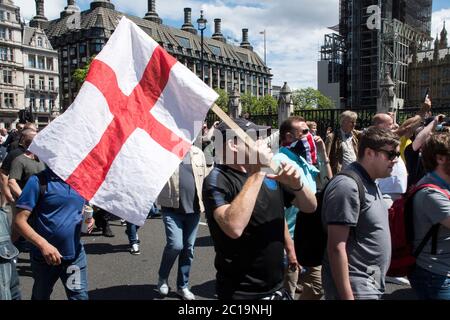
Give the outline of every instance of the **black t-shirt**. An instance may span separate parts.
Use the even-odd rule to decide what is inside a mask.
[[[19,145],[19,147],[9,152],[2,163],[1,168],[5,173],[5,174],[9,175],[10,169],[11,171],[11,166],[14,159],[21,155],[25,153],[26,150],[25,149],[23,146]]]
[[[420,151],[414,151],[410,143],[405,149],[404,153],[405,155],[405,164],[407,169],[408,175],[408,187],[417,183],[426,173],[425,169],[423,166]]]
[[[275,181],[265,178],[258,195],[251,218],[241,237],[237,239],[233,239],[227,236],[220,228],[213,216],[214,210],[223,205],[230,204],[242,189],[248,177],[246,173],[242,173],[224,165],[217,165],[204,181],[203,190],[203,200],[209,227],[216,251],[215,266],[217,270],[216,288],[219,299],[256,299],[266,296],[282,287],[284,271],[283,265],[284,249],[284,205],[290,206],[295,197]]]

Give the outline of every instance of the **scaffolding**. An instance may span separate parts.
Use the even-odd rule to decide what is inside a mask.
[[[406,99],[407,71],[407,58],[410,52],[410,47],[413,43],[419,50],[427,47],[431,41],[430,35],[432,0],[340,0],[339,17],[339,32],[345,46],[343,53],[343,62],[341,68],[344,73],[346,88],[341,94],[346,100],[347,105],[351,108],[365,107],[376,108],[380,94],[380,84],[385,75],[389,71],[396,86],[396,95],[401,99]],[[381,30],[369,29],[366,23],[373,13],[367,11],[367,7],[377,5],[381,11]]]
[[[395,93],[398,100],[404,102],[407,98],[408,61],[411,51],[412,45],[420,51],[431,47],[431,37],[415,28],[396,19],[382,19],[382,31],[380,34],[380,51],[379,84],[383,80],[384,76],[389,73],[395,85]]]
[[[345,44],[343,37],[335,33],[330,34],[326,34],[324,37],[324,44],[321,48],[320,55],[321,53],[321,61],[326,60],[330,62],[329,78],[329,82],[332,83],[338,82],[341,80],[342,68],[344,62]]]

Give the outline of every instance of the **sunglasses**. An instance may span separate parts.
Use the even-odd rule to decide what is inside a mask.
[[[392,161],[400,157],[401,155],[401,153],[395,150],[390,151],[382,149],[379,149],[376,151],[380,152],[384,152],[387,156],[388,160]]]
[[[302,129],[304,130],[299,130],[301,134],[302,133],[304,135],[308,134],[309,130],[310,129]]]

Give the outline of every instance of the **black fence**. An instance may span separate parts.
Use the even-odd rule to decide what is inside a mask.
[[[294,115],[303,117],[307,121],[315,121],[317,125],[318,134],[324,138],[328,127],[333,131],[340,127],[340,114],[345,110],[339,109],[317,109],[315,110],[295,110]],[[376,114],[376,110],[372,109],[353,109],[358,115],[356,129],[362,129],[370,126],[374,115]],[[273,128],[278,128],[278,114],[253,114],[255,115],[250,115],[249,120],[257,124],[270,126]],[[406,119],[414,116],[419,110],[419,108],[410,108],[406,109],[400,109],[396,115],[396,120],[399,124],[403,123]],[[450,107],[442,107],[440,108],[432,108],[432,115],[444,114],[450,117]],[[214,112],[209,112],[206,119],[209,126],[216,121],[220,120]]]

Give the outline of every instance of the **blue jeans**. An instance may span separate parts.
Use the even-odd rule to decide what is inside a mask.
[[[419,299],[424,300],[450,300],[450,277],[439,275],[431,272],[420,267],[416,265],[412,271],[408,276],[412,287],[415,291]]]
[[[0,257],[0,300],[21,300],[21,294],[19,282],[19,277],[16,268],[16,264],[14,259],[8,260],[2,260]]]
[[[48,265],[43,257],[31,255],[31,264],[34,282],[32,292],[32,300],[49,300],[55,284],[58,279],[61,279],[65,289],[68,300],[88,300],[87,266],[87,261],[85,252],[83,246],[78,256],[73,260],[62,260],[60,265],[56,266],[52,266]]]
[[[139,243],[137,232],[139,228],[140,227],[131,223],[127,222],[126,225],[126,231],[125,233],[127,234],[130,245],[132,245],[138,243]]]
[[[0,209],[0,300],[21,300],[21,294],[19,284],[19,277],[16,268],[15,259],[19,253],[18,251],[11,242],[10,233],[10,225],[6,214],[7,213]]]
[[[177,287],[180,289],[188,287],[189,275],[194,253],[194,246],[200,218],[200,213],[190,213],[192,214],[179,213],[172,211],[163,210],[163,218],[166,234],[166,245],[163,252],[159,273],[159,277],[162,279],[166,279],[169,277],[170,271],[177,257],[179,256],[178,264]]]

